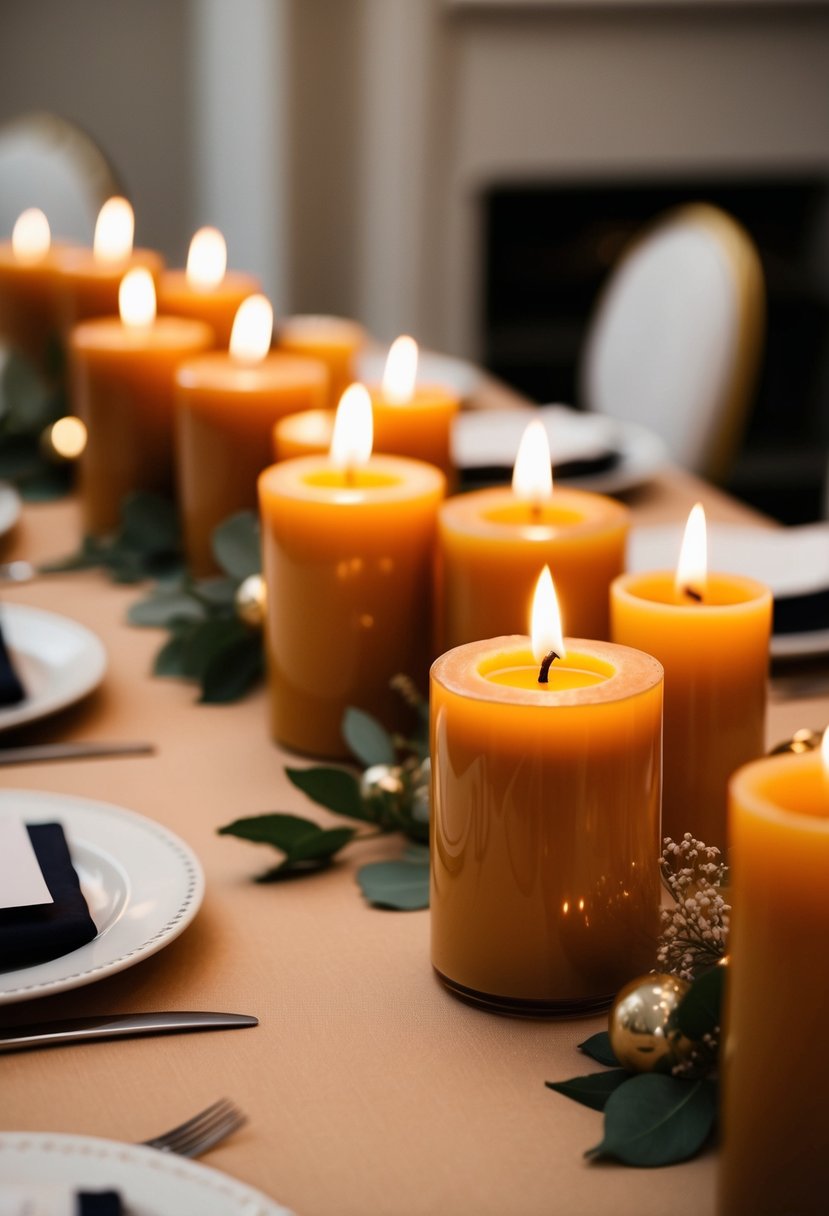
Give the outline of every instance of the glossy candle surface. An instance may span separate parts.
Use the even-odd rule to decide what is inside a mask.
[[[343,712],[351,705],[368,711],[390,726],[400,725],[401,698],[388,687],[393,675],[408,674],[424,689],[431,655],[432,592],[436,513],[445,485],[441,472],[423,463],[374,455],[365,467],[353,471],[351,485],[325,456],[293,460],[268,468],[258,479],[267,601],[266,637],[273,736],[285,746],[314,755],[337,757],[348,755],[341,731]]]
[[[676,594],[673,571],[622,576],[610,589],[613,641],[647,650],[658,658],[665,668],[665,707],[663,777],[663,832],[677,841],[687,831],[709,845],[725,850],[728,777],[741,765],[764,753],[766,692],[772,605],[770,590],[754,580],[723,574],[710,574],[703,602],[697,603]]]
[[[114,317],[85,322],[74,329],[69,343],[74,407],[88,429],[87,444],[80,462],[80,492],[84,532],[100,536],[118,526],[122,498],[134,489],[171,493],[173,473],[173,414],[175,369],[184,359],[212,347],[214,334],[206,324],[188,319],[159,317],[147,327],[130,328]]]
[[[126,257],[112,261],[97,260],[91,248],[72,247],[65,250],[59,260],[61,301],[61,327],[67,342],[73,326],[87,319],[119,315],[118,297],[120,284],[127,272],[137,268],[146,268],[157,282],[164,265],[163,257],[153,250],[137,248]]]
[[[10,242],[0,244],[0,338],[11,347],[18,350],[42,371],[49,371],[49,359],[52,348],[59,335],[61,294],[59,268],[60,248],[51,248],[35,262],[24,261],[15,255]]]
[[[829,1007],[829,971],[825,962],[829,915],[826,887],[829,870],[829,788],[819,754],[772,757],[743,767],[730,783],[731,892],[734,909],[728,950],[730,961],[726,1003],[719,1216],[823,1216],[829,1193],[826,1098],[829,1087],[829,1058],[824,1048]]]
[[[524,630],[539,570],[547,563],[552,570],[564,622],[584,636],[605,639],[609,636],[609,584],[624,568],[629,512],[620,503],[596,494],[558,488],[537,510],[505,487],[458,495],[444,503],[439,516],[440,575],[442,586],[439,617],[443,650],[470,641]]]
[[[371,389],[374,425],[374,446],[377,451],[419,459],[438,467],[444,472],[451,487],[456,482],[456,472],[451,454],[451,433],[454,420],[460,407],[460,399],[449,389],[440,385],[415,384],[410,400],[400,404],[390,401],[379,386]]]
[[[228,346],[236,312],[245,298],[260,291],[260,284],[256,276],[236,271],[227,271],[219,283],[208,287],[196,287],[189,284],[186,270],[164,270],[158,278],[157,287],[159,312],[167,314],[186,317],[203,321],[210,325],[216,336],[216,345],[224,350]]]
[[[299,315],[284,319],[278,325],[277,348],[282,351],[320,360],[326,365],[329,375],[329,388],[328,407],[334,410],[344,391],[356,378],[356,360],[367,339],[366,331],[357,322],[333,316]]]
[[[273,353],[247,366],[226,352],[211,352],[181,365],[176,372],[177,420],[177,472],[188,566],[200,576],[215,571],[210,538],[215,527],[234,512],[257,509],[257,476],[272,463],[272,433],[275,421],[284,414],[321,405],[327,398],[327,371],[318,361]]]
[[[460,994],[504,1010],[544,1013],[577,1012],[608,1003],[621,983],[653,965],[659,906],[660,774],[662,667],[652,656],[608,643],[568,639],[566,659],[552,663],[546,688],[537,683],[538,671],[527,637],[509,636],[467,644],[442,655],[431,668],[432,819],[431,862],[432,965]]]

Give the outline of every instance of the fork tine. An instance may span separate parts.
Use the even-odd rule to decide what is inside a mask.
[[[245,1123],[246,1118],[233,1103],[226,1099],[220,1099],[185,1122],[160,1135],[142,1142],[147,1146],[188,1156],[196,1155]]]

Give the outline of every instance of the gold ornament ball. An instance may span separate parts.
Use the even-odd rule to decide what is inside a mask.
[[[251,628],[260,628],[264,623],[266,590],[264,580],[260,574],[249,575],[241,584],[236,591],[235,600],[235,608],[238,618]]]
[[[694,1049],[694,1043],[682,1034],[675,1022],[676,1009],[690,986],[688,982],[670,974],[652,973],[638,977],[623,987],[617,995],[609,1014],[609,1037],[614,1054],[623,1067],[637,1072],[668,1071],[676,1064],[687,1058]]]

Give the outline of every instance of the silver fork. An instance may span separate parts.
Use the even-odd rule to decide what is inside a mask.
[[[185,1122],[156,1137],[143,1141],[143,1145],[162,1151],[190,1158],[198,1157],[247,1123],[247,1117],[228,1099],[220,1099]]]

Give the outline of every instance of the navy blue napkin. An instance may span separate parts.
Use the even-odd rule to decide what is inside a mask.
[[[79,1192],[76,1197],[76,1216],[122,1216],[123,1209],[119,1193],[110,1190],[98,1192]]]
[[[0,623],[0,705],[14,705],[25,699],[25,691],[11,661],[3,634],[1,621]]]
[[[45,823],[26,826],[45,881],[54,900],[52,904],[0,910],[0,970],[16,969],[62,956],[93,940],[98,932],[90,915],[71,861],[63,830],[59,823]]]

